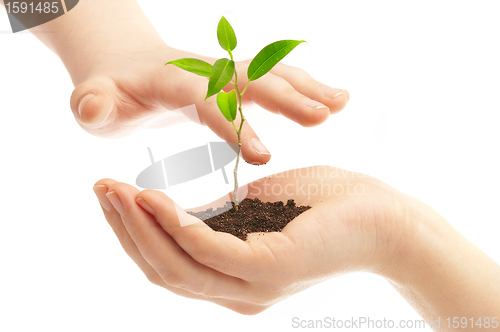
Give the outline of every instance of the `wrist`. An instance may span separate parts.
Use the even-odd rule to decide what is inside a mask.
[[[141,40],[143,44],[140,44],[124,39],[117,38],[113,43],[99,42],[87,43],[80,48],[66,48],[57,53],[63,62],[75,86],[91,78],[98,76],[111,76],[107,73],[116,73],[122,72],[123,68],[116,68],[116,63],[123,63],[123,58],[127,58],[133,62],[135,58],[139,61],[152,54],[157,54],[159,49],[165,53],[169,52],[170,48],[163,42],[145,36]]]
[[[405,203],[405,219],[400,223],[401,229],[392,240],[393,249],[392,254],[386,262],[381,274],[390,280],[397,283],[407,285],[418,283],[425,271],[429,271],[432,265],[448,252],[451,238],[455,236],[456,231],[445,219],[434,210],[419,200],[406,196]]]
[[[492,260],[464,237],[446,220],[437,212],[425,204],[411,197],[408,212],[409,218],[396,248],[395,255],[382,274],[421,315],[428,323],[433,319],[440,318],[444,320],[448,317],[459,317],[486,316],[493,317],[500,307],[500,267]]]
[[[106,1],[94,0],[81,1],[73,10],[54,20],[30,29],[36,36],[59,56],[68,70],[75,85],[79,84],[91,75],[95,75],[113,63],[108,58],[127,55],[133,52],[146,52],[159,47],[167,47],[135,0],[110,0]],[[41,31],[51,31],[54,33],[35,33]]]

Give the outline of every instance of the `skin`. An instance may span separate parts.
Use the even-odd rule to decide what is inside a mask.
[[[140,192],[131,186],[108,179],[99,180],[94,188],[107,219],[127,253],[144,272],[150,281],[182,296],[210,301],[244,314],[256,314],[291,295],[329,278],[352,271],[368,271],[385,277],[427,321],[441,317],[442,322],[448,317],[497,317],[500,310],[500,267],[462,236],[443,218],[429,207],[375,179],[347,172],[337,176],[326,175],[320,178],[285,177],[273,176],[251,183],[249,196],[272,201],[293,198],[300,204],[310,204],[313,208],[296,218],[279,233],[251,234],[246,242],[227,234],[212,231],[200,221],[189,226],[178,227],[187,215],[177,213],[173,202],[161,192],[147,190]],[[131,133],[146,121],[167,111],[195,104],[201,121],[227,142],[237,142],[231,123],[225,121],[216,107],[214,96],[203,103],[207,80],[172,66],[162,66],[168,61],[185,57],[196,57],[213,64],[216,60],[171,48],[165,44],[134,0],[85,0],[64,16],[29,30],[61,58],[76,86],[71,98],[71,108],[76,120],[85,131],[101,137],[121,137]],[[349,92],[340,88],[324,92],[325,85],[316,81],[303,70],[280,64],[269,74],[251,84],[244,98],[245,103],[253,102],[272,112],[280,114],[305,126],[317,125],[344,108],[349,99]],[[308,185],[321,187],[325,183],[344,186],[346,192],[341,195],[304,195],[299,192],[292,195],[265,195],[265,188]],[[270,155],[266,148],[258,150],[249,143],[256,135],[246,121],[243,131],[242,156],[248,162],[260,164],[269,161]],[[246,85],[245,76],[248,61],[236,63],[241,86]],[[349,195],[346,190],[360,184],[365,188],[363,195]],[[306,98],[319,103],[310,108],[304,103]],[[37,33],[50,30],[57,33]]]
[[[110,138],[122,137],[140,129],[143,123],[166,112],[195,104],[201,124],[206,125],[225,141],[237,143],[237,136],[231,123],[227,122],[217,107],[215,95],[204,102],[209,79],[186,72],[172,65],[164,66],[167,61],[188,57],[198,58],[213,64],[216,59],[190,53],[170,47],[164,42],[135,0],[84,0],[65,15],[29,30],[61,58],[69,73],[76,88],[71,97],[71,108],[76,120],[83,129],[94,135]],[[314,126],[323,122],[332,114],[340,111],[345,107],[350,97],[346,90],[329,88],[324,84],[317,81],[301,69],[279,64],[269,74],[251,83],[243,98],[244,104],[254,103],[274,113],[280,114],[304,126]],[[259,141],[251,145],[252,138],[259,138],[246,120],[242,132],[242,156],[247,162],[257,164],[267,163],[271,157],[269,152]],[[249,61],[236,62],[240,88],[247,84],[246,71]],[[56,33],[37,33],[55,30]],[[240,118],[235,121],[239,127]]]
[[[249,198],[257,197],[264,201],[285,201],[292,198],[300,205],[309,205],[313,207],[291,221],[281,232],[250,234],[245,242],[230,234],[213,231],[200,220],[187,214],[162,192],[151,190],[140,191],[129,185],[109,179],[99,180],[94,188],[105,216],[126,252],[142,270],[151,282],[182,296],[214,302],[241,314],[256,314],[276,303],[315,284],[339,275],[355,271],[365,271],[377,274],[387,279],[427,322],[441,318],[441,331],[446,331],[445,320],[449,317],[498,317],[500,312],[500,266],[493,261],[465,238],[432,208],[372,177],[325,166],[317,166],[277,174],[253,182],[247,185]],[[229,194],[208,206],[216,207],[231,198]],[[205,210],[207,205],[196,210]]]

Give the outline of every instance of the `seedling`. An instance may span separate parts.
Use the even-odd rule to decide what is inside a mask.
[[[228,52],[230,59],[224,58],[219,59],[212,65],[204,61],[193,58],[184,58],[167,62],[166,65],[171,64],[190,72],[205,77],[209,77],[208,88],[205,100],[215,95],[218,107],[225,118],[232,123],[238,138],[238,146],[237,157],[234,172],[234,186],[233,197],[236,211],[238,209],[237,191],[238,187],[237,176],[241,146],[241,132],[245,118],[242,111],[242,98],[250,83],[261,77],[267,73],[300,43],[305,42],[302,40],[283,40],[272,43],[263,48],[253,59],[250,64],[247,71],[248,82],[241,91],[238,84],[238,74],[236,70],[232,52],[235,48],[237,44],[236,36],[232,27],[223,16],[218,23],[217,32],[218,41],[221,47]],[[229,92],[220,91],[229,84],[233,84],[235,88]],[[237,116],[239,110],[240,118],[239,128],[234,122]]]

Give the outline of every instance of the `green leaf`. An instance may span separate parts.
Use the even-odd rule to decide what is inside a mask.
[[[235,70],[235,62],[226,58],[222,58],[215,62],[211,72],[209,81],[207,94],[205,100],[210,97],[216,94],[224,88],[231,80],[234,74]]]
[[[237,95],[235,90],[232,90],[228,93],[221,91],[217,96],[217,104],[221,112],[230,123],[236,119],[237,105]]]
[[[295,40],[281,40],[268,45],[261,50],[252,61],[248,67],[247,74],[249,81],[255,80],[261,77],[271,70],[276,64],[280,61],[298,45],[304,42],[303,40],[299,41]]]
[[[174,60],[166,63],[165,65],[172,64],[187,71],[191,72],[198,75],[206,77],[210,77],[212,70],[212,65],[204,61],[198,59],[190,58],[181,58],[183,59]]]
[[[233,29],[225,17],[222,17],[218,23],[217,34],[218,40],[221,47],[225,50],[229,52],[233,50],[237,46],[237,41],[236,36]]]

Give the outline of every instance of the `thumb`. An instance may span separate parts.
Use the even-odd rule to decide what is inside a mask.
[[[115,106],[114,97],[116,94],[114,93],[116,88],[111,79],[107,78],[95,78],[78,85],[72,93],[70,102],[71,108],[75,118],[82,128],[94,134],[98,134],[99,129],[109,122],[109,118]]]

